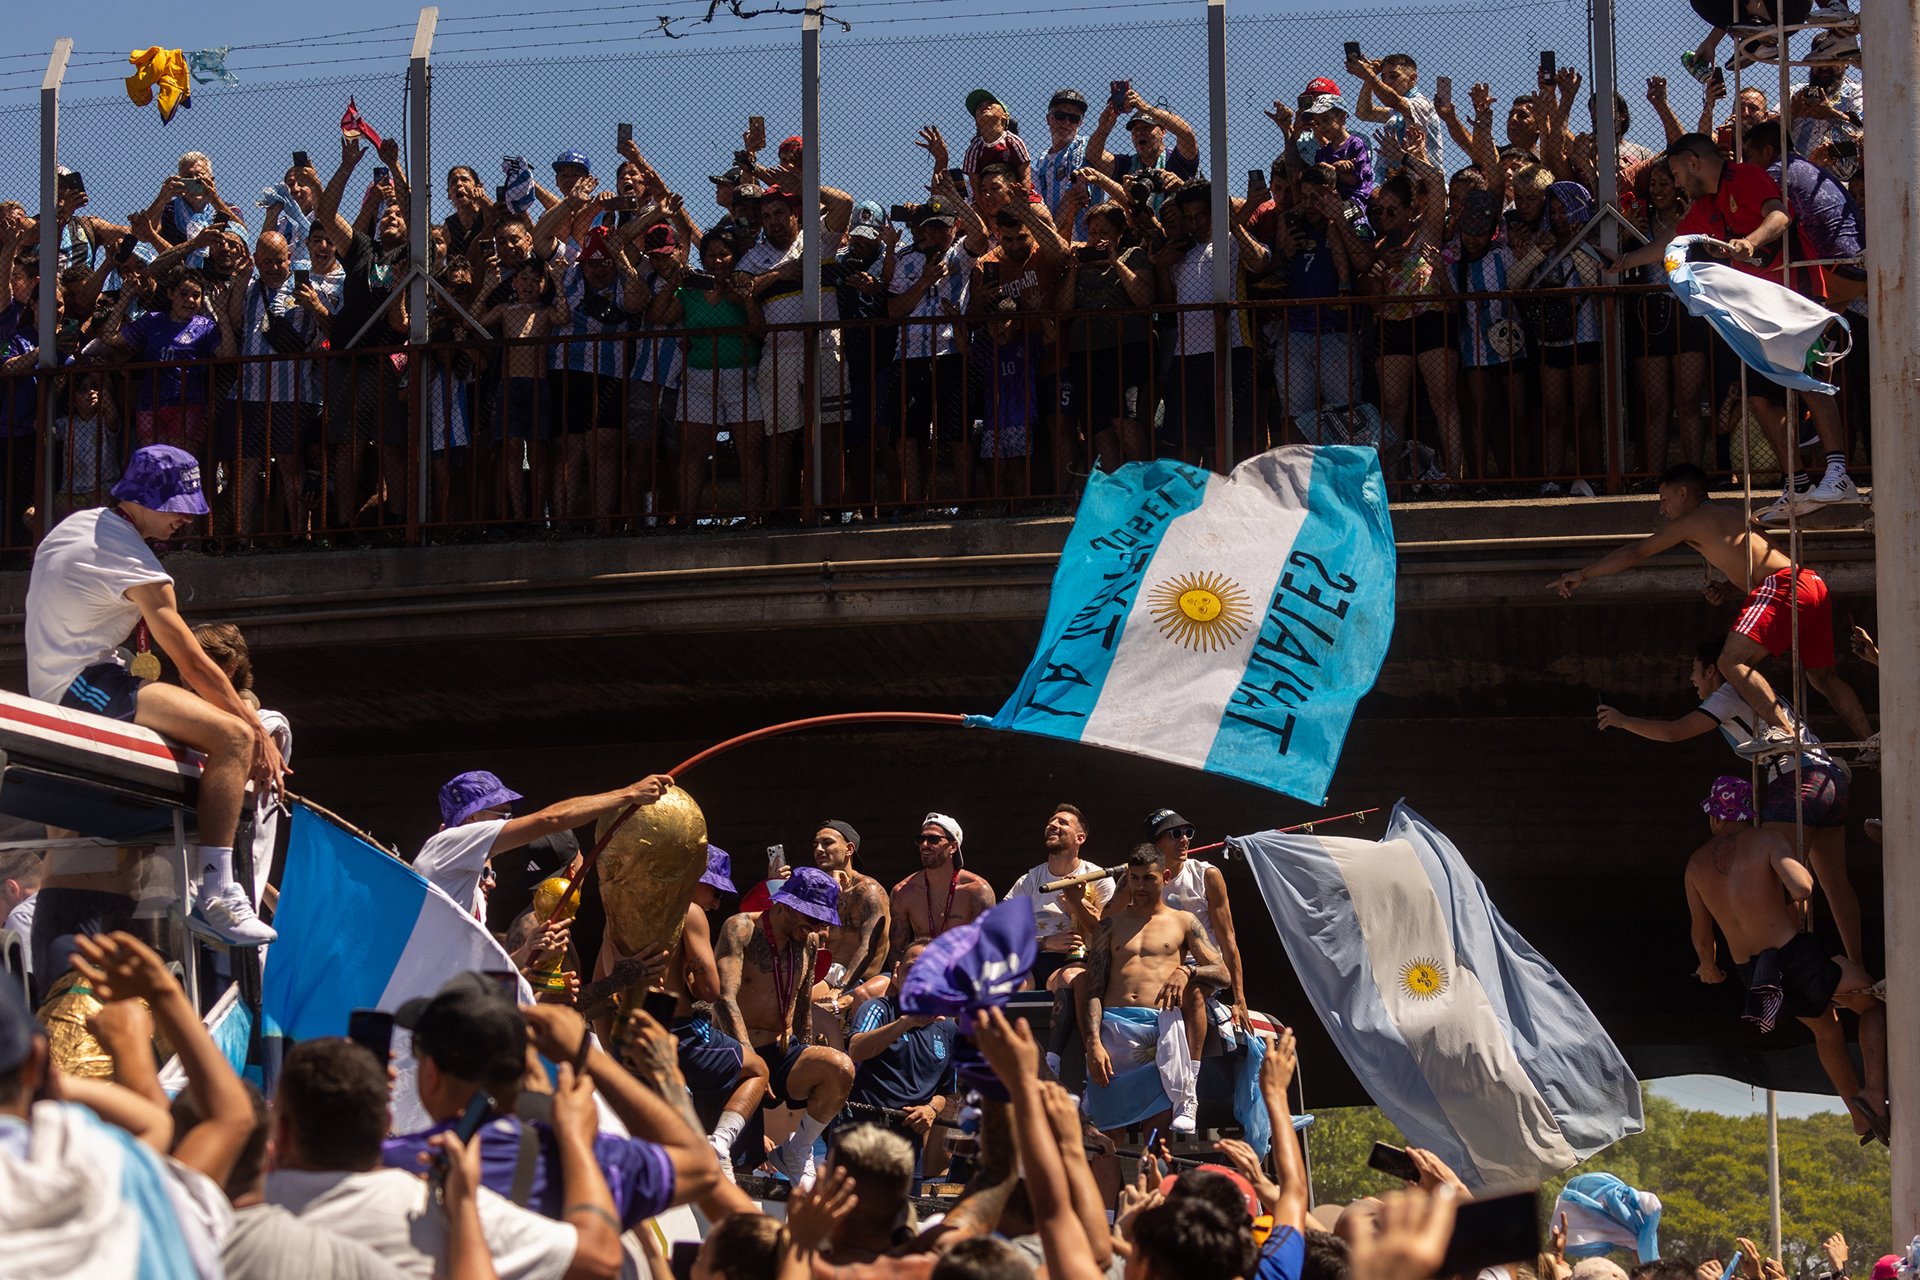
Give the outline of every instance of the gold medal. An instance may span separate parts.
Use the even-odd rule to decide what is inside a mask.
[[[139,680],[150,681],[159,679],[162,672],[161,663],[155,654],[144,650],[133,655],[128,668],[131,675]]]

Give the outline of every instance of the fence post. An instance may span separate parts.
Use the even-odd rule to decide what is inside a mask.
[[[1225,0],[1207,0],[1207,16],[1212,245],[1214,354],[1213,361],[1216,419],[1216,470],[1229,471],[1233,462],[1233,419],[1230,326],[1238,321],[1227,309],[1234,300],[1233,245],[1230,230],[1230,171],[1228,165]]]
[[[59,94],[73,46],[72,38],[62,37],[54,41],[41,87],[40,100],[40,205],[38,220],[40,273],[37,303],[37,327],[40,338],[37,363],[40,368],[50,370],[58,367],[57,345],[59,256],[58,193],[58,148]],[[41,378],[37,390],[37,419],[41,462],[41,480],[38,504],[42,528],[50,528],[55,487],[56,455],[51,434],[54,397],[51,378]],[[16,534],[23,512],[7,512],[9,528],[0,543],[8,542]]]
[[[427,518],[430,493],[431,428],[424,354],[419,350],[428,340],[429,273],[431,268],[430,229],[430,204],[433,179],[429,133],[431,120],[429,58],[439,11],[436,5],[421,8],[412,45],[408,74],[408,175],[410,182],[409,255],[413,270],[408,288],[409,342],[409,395],[417,428],[411,468],[415,475],[411,522],[417,530]]]
[[[1591,85],[1599,210],[1618,209],[1618,145],[1614,105],[1617,89],[1614,0],[1590,0]],[[1607,297],[1602,300],[1604,359],[1603,420],[1610,477],[1616,481],[1626,468],[1626,401],[1623,318],[1619,298]],[[1611,258],[1619,252],[1619,221],[1602,213],[1599,242]],[[1664,468],[1664,459],[1646,459],[1647,465],[1656,475]],[[1579,445],[1575,444],[1577,470]]]
[[[805,420],[810,463],[806,468],[811,480],[802,490],[802,508],[820,505],[824,498],[822,413],[823,391],[818,374],[822,311],[821,281],[824,252],[824,231],[820,199],[820,130],[819,126],[820,38],[823,8],[822,0],[807,0],[802,29],[802,124],[801,207],[803,246],[803,316],[810,326],[804,333],[803,354],[806,384],[810,387]]]

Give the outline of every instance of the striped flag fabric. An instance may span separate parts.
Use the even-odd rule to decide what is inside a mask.
[[[1413,1144],[1435,1151],[1473,1187],[1533,1185],[1643,1128],[1640,1088],[1622,1055],[1576,991],[1499,913],[1453,843],[1403,803],[1396,806],[1381,841],[1269,832],[1228,841],[1246,856],[1301,985],[1345,1059],[1374,1100]]]
[[[994,717],[976,723],[1108,747],[1244,780],[1321,805],[1357,703],[1376,678],[1393,630],[1396,559],[1378,453],[1372,448],[1287,446],[1248,459],[1226,475],[1168,460],[1135,463],[1090,477],[1056,574],[1039,648],[1018,689]]]

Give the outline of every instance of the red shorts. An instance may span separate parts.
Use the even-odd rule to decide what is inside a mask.
[[[1787,568],[1769,575],[1749,594],[1731,631],[1756,641],[1775,657],[1788,654],[1792,647],[1795,604]],[[1798,571],[1797,602],[1801,664],[1811,670],[1832,667],[1836,660],[1830,599],[1824,581],[1811,569],[1803,568]]]

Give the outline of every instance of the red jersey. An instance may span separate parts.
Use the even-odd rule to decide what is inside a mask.
[[[1728,161],[1723,165],[1719,186],[1712,194],[1695,198],[1675,230],[1682,235],[1702,235],[1724,240],[1744,239],[1762,224],[1768,202],[1785,202],[1778,185],[1765,169],[1758,165]],[[1760,265],[1731,260],[1726,265],[1785,284],[1783,269],[1775,265],[1780,259],[1784,238],[1762,248]],[[1825,298],[1824,275],[1819,267],[1796,267],[1794,286],[1810,297]],[[1814,256],[1805,246],[1796,223],[1787,229],[1796,259],[1806,259]]]

